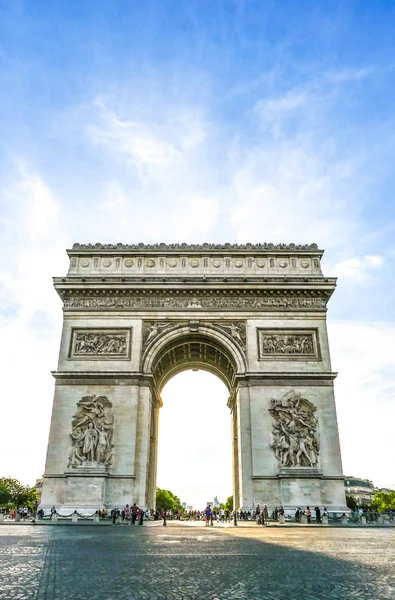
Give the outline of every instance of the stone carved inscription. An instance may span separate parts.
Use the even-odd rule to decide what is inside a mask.
[[[143,296],[125,296],[115,297],[111,296],[95,297],[68,296],[63,299],[65,310],[80,309],[93,309],[102,308],[107,310],[128,309],[142,310],[151,309],[209,309],[262,310],[305,310],[316,309],[323,310],[326,306],[326,299],[322,297],[293,297],[281,296],[271,297],[259,296],[246,298],[229,296],[209,297],[196,297],[160,296],[151,297]]]
[[[270,446],[274,452],[280,467],[317,467],[320,447],[317,429],[317,420],[315,416],[316,407],[293,390],[278,400],[272,399],[269,411],[274,420],[272,432],[273,436],[273,442]]]
[[[77,468],[83,466],[96,467],[100,465],[110,466],[112,462],[114,445],[113,441],[113,433],[114,417],[112,413],[112,405],[106,396],[98,396],[93,395],[82,397],[80,401],[77,403],[78,409],[73,417],[71,439],[71,447],[69,455],[68,468]]]
[[[73,335],[71,356],[76,357],[84,357],[88,358],[96,356],[103,358],[107,357],[118,358],[127,357],[129,353],[129,344],[130,330],[115,330],[111,331],[95,330],[74,330]]]
[[[245,351],[246,347],[246,328],[244,322],[221,322],[219,323],[213,323],[214,326],[230,335],[233,339],[237,341],[243,350]]]
[[[316,333],[313,331],[300,332],[288,331],[265,331],[259,330],[260,340],[260,356],[263,357],[306,357],[317,357],[317,350]]]

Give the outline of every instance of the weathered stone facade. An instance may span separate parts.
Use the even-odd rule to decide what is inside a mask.
[[[345,510],[345,497],[333,389],[334,374],[331,369],[326,326],[326,307],[337,281],[322,275],[320,264],[322,253],[315,245],[232,244],[75,245],[68,253],[71,261],[68,276],[54,279],[56,289],[63,301],[64,321],[58,368],[54,374],[56,386],[42,497],[42,507],[57,506],[63,512],[80,511],[91,512],[104,505],[109,509],[133,502],[152,509],[155,499],[158,425],[162,388],[173,375],[188,368],[203,368],[219,376],[228,388],[233,428],[233,490],[236,507],[251,508],[257,503],[287,507],[324,505],[330,510]]]

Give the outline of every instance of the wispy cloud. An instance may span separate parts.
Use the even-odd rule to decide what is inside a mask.
[[[365,280],[368,275],[381,268],[384,264],[384,260],[382,256],[374,255],[367,255],[362,258],[353,258],[345,260],[335,264],[329,274],[341,278],[349,278],[360,281]]]

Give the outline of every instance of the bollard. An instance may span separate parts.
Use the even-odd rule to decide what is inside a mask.
[[[377,524],[382,525],[384,524],[384,520],[382,515],[379,515],[377,518]]]
[[[164,512],[163,519],[163,526],[167,526],[166,513],[167,512]]]
[[[16,513],[14,521],[16,522],[20,522],[21,521],[21,517],[20,513]]]
[[[302,513],[301,520],[300,522],[303,524],[307,524],[307,517],[304,513],[304,516]]]
[[[367,523],[366,518],[367,517],[363,516],[361,518],[361,523],[362,525],[366,525]]]
[[[4,514],[2,513],[0,513],[0,522],[3,522],[4,520]]]
[[[143,512],[140,513],[139,525],[142,526],[143,526]]]
[[[341,520],[341,521],[343,525],[347,525],[348,521],[347,517],[346,515],[342,515]]]
[[[99,522],[100,517],[98,513],[95,513],[93,517],[93,521],[96,523],[100,523]]]
[[[56,524],[57,524],[58,520],[58,515],[57,513],[53,513],[51,521]]]
[[[213,517],[211,513],[210,518],[210,526],[212,527],[214,525],[213,522]]]
[[[279,524],[285,524],[285,516],[284,514],[280,514],[279,517]]]
[[[233,521],[233,525],[236,526],[238,526],[237,520],[236,511],[234,511]]]
[[[324,515],[322,518],[322,524],[328,525],[328,516]]]
[[[71,516],[72,523],[78,523],[78,515],[76,511],[74,511]]]

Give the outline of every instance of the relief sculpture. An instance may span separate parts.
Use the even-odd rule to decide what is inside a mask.
[[[288,333],[261,332],[261,355],[266,356],[289,356],[291,355],[312,356],[316,355],[314,332],[299,333],[287,332]]]
[[[77,403],[78,409],[73,417],[71,439],[71,446],[67,468],[77,468],[84,465],[94,467],[100,465],[111,466],[114,446],[113,440],[113,433],[114,417],[111,410],[112,405],[106,396],[98,396],[92,395],[82,397],[80,401]]]
[[[75,357],[85,357],[98,355],[102,356],[106,355],[114,357],[126,357],[128,353],[129,337],[129,331],[123,331],[101,332],[99,331],[74,331],[72,353]]]
[[[271,398],[271,407],[269,411],[275,422],[272,430],[273,442],[270,446],[274,452],[280,467],[317,467],[320,447],[317,429],[317,420],[315,416],[316,407],[293,390],[278,400]]]
[[[244,323],[240,322],[222,322],[220,323],[214,323],[214,326],[224,331],[228,334],[235,340],[237,341],[244,351],[246,348],[246,328]]]
[[[221,309],[250,310],[309,310],[314,309],[323,310],[326,306],[326,298],[309,297],[299,298],[282,296],[274,297],[259,296],[250,298],[230,297],[207,298],[167,296],[147,297],[136,296],[114,297],[90,297],[72,296],[64,298],[64,310],[81,309],[93,310],[102,308],[107,310],[130,309],[166,309],[170,310],[187,309],[205,309],[216,310]]]
[[[155,321],[157,322],[147,322],[144,324],[143,339],[143,350],[155,339],[162,333],[169,328],[173,327],[176,324],[173,322],[161,322]]]

